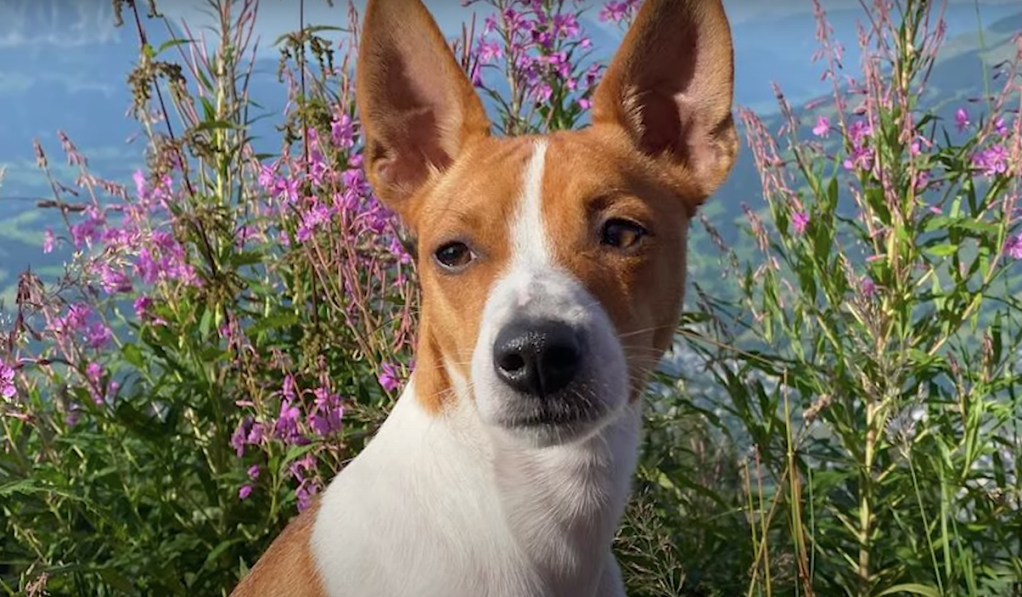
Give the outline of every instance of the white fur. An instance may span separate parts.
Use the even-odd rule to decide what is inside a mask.
[[[455,397],[441,415],[424,412],[411,381],[377,435],[356,459],[343,470],[324,493],[313,532],[313,552],[328,596],[337,597],[624,597],[624,587],[610,547],[628,496],[640,433],[640,404],[628,404],[627,367],[610,319],[584,287],[553,262],[542,216],[542,184],[546,145],[540,141],[526,171],[518,214],[510,232],[514,256],[505,275],[491,288],[468,380],[448,365]],[[494,336],[512,316],[522,315],[558,317],[586,332],[588,349],[583,370],[600,416],[571,428],[522,431],[505,425],[520,399],[498,381],[491,365]]]

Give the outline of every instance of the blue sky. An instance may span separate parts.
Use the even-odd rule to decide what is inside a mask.
[[[112,28],[112,8],[109,0],[0,0],[0,48],[39,45],[70,47],[86,44],[113,42],[129,32]],[[759,18],[812,12],[811,0],[724,0],[733,23],[738,24]],[[298,0],[267,0],[261,4],[258,30],[264,40],[272,40],[282,33],[293,30],[296,22]],[[425,0],[444,30],[455,33],[467,13],[458,0]],[[203,14],[205,0],[158,0],[157,4],[167,15],[175,19],[183,18],[192,23],[201,23],[207,19]],[[336,0],[332,9],[325,0],[306,0],[306,10],[309,22],[326,23],[341,23],[344,18],[345,0]],[[836,10],[860,7],[860,0],[822,0],[826,10]],[[980,0],[983,6],[1018,4],[1018,0]],[[974,4],[978,0],[952,0],[956,4]],[[589,24],[596,27],[608,27],[593,18]],[[596,8],[600,2],[587,0],[583,3]],[[355,0],[358,7],[364,6],[365,0]]]

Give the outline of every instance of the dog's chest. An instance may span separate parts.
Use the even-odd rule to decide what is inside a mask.
[[[332,596],[519,597],[558,595],[593,596],[606,567],[614,565],[609,549],[627,496],[628,476],[634,464],[610,455],[630,452],[620,442],[637,443],[638,425],[625,420],[609,429],[590,446],[565,446],[535,454],[496,447],[470,426],[424,420],[411,401],[402,401],[372,444],[331,485],[325,493],[312,542],[327,593]]]

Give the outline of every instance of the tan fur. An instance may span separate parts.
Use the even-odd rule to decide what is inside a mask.
[[[322,588],[309,546],[309,542],[319,503],[317,497],[307,509],[294,519],[288,525],[231,594],[231,597],[327,597]]]
[[[447,172],[420,191],[406,217],[419,224],[420,281],[422,288],[421,320],[415,377],[420,401],[430,410],[435,412],[453,397],[443,364],[444,358],[466,377],[488,290],[510,260],[506,224],[512,218],[525,166],[531,154],[532,145],[526,138],[500,139],[485,137],[476,140]],[[444,273],[432,262],[431,256],[441,245],[456,239],[470,239],[479,256],[471,270],[456,276]]]
[[[403,215],[409,204],[408,198],[429,178],[431,172],[447,168],[467,145],[478,138],[488,136],[490,124],[481,101],[446,44],[442,33],[420,0],[384,0],[371,2],[367,5],[357,66],[356,97],[366,140],[366,170],[376,194]],[[407,218],[408,223],[414,224],[414,219]]]
[[[698,189],[693,181],[667,176],[657,163],[636,151],[618,128],[594,127],[581,131],[559,133],[551,138],[547,158],[559,166],[549,169],[544,184],[544,215],[556,244],[557,261],[583,283],[608,313],[622,340],[632,379],[632,400],[640,398],[647,375],[673,338],[684,289],[686,237],[688,205],[699,200]],[[601,247],[596,241],[603,223],[610,218],[622,218],[639,223],[651,234],[636,251],[624,254]]]
[[[623,128],[630,136],[635,146],[649,157],[656,159],[665,172],[695,185],[695,191],[689,198],[694,209],[722,184],[732,167],[737,153],[738,143],[732,116],[734,69],[730,27],[722,3],[716,0],[646,0],[594,94],[592,119],[595,126],[607,125]],[[663,23],[677,23],[680,27],[663,27]]]

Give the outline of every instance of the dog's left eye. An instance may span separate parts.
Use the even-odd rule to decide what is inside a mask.
[[[459,242],[451,242],[442,246],[434,252],[434,259],[445,269],[449,271],[459,271],[470,264],[474,260],[475,256],[471,250],[466,244]]]
[[[601,233],[601,244],[620,249],[627,249],[633,247],[638,243],[648,234],[647,230],[637,223],[621,219],[611,219],[604,224]]]

